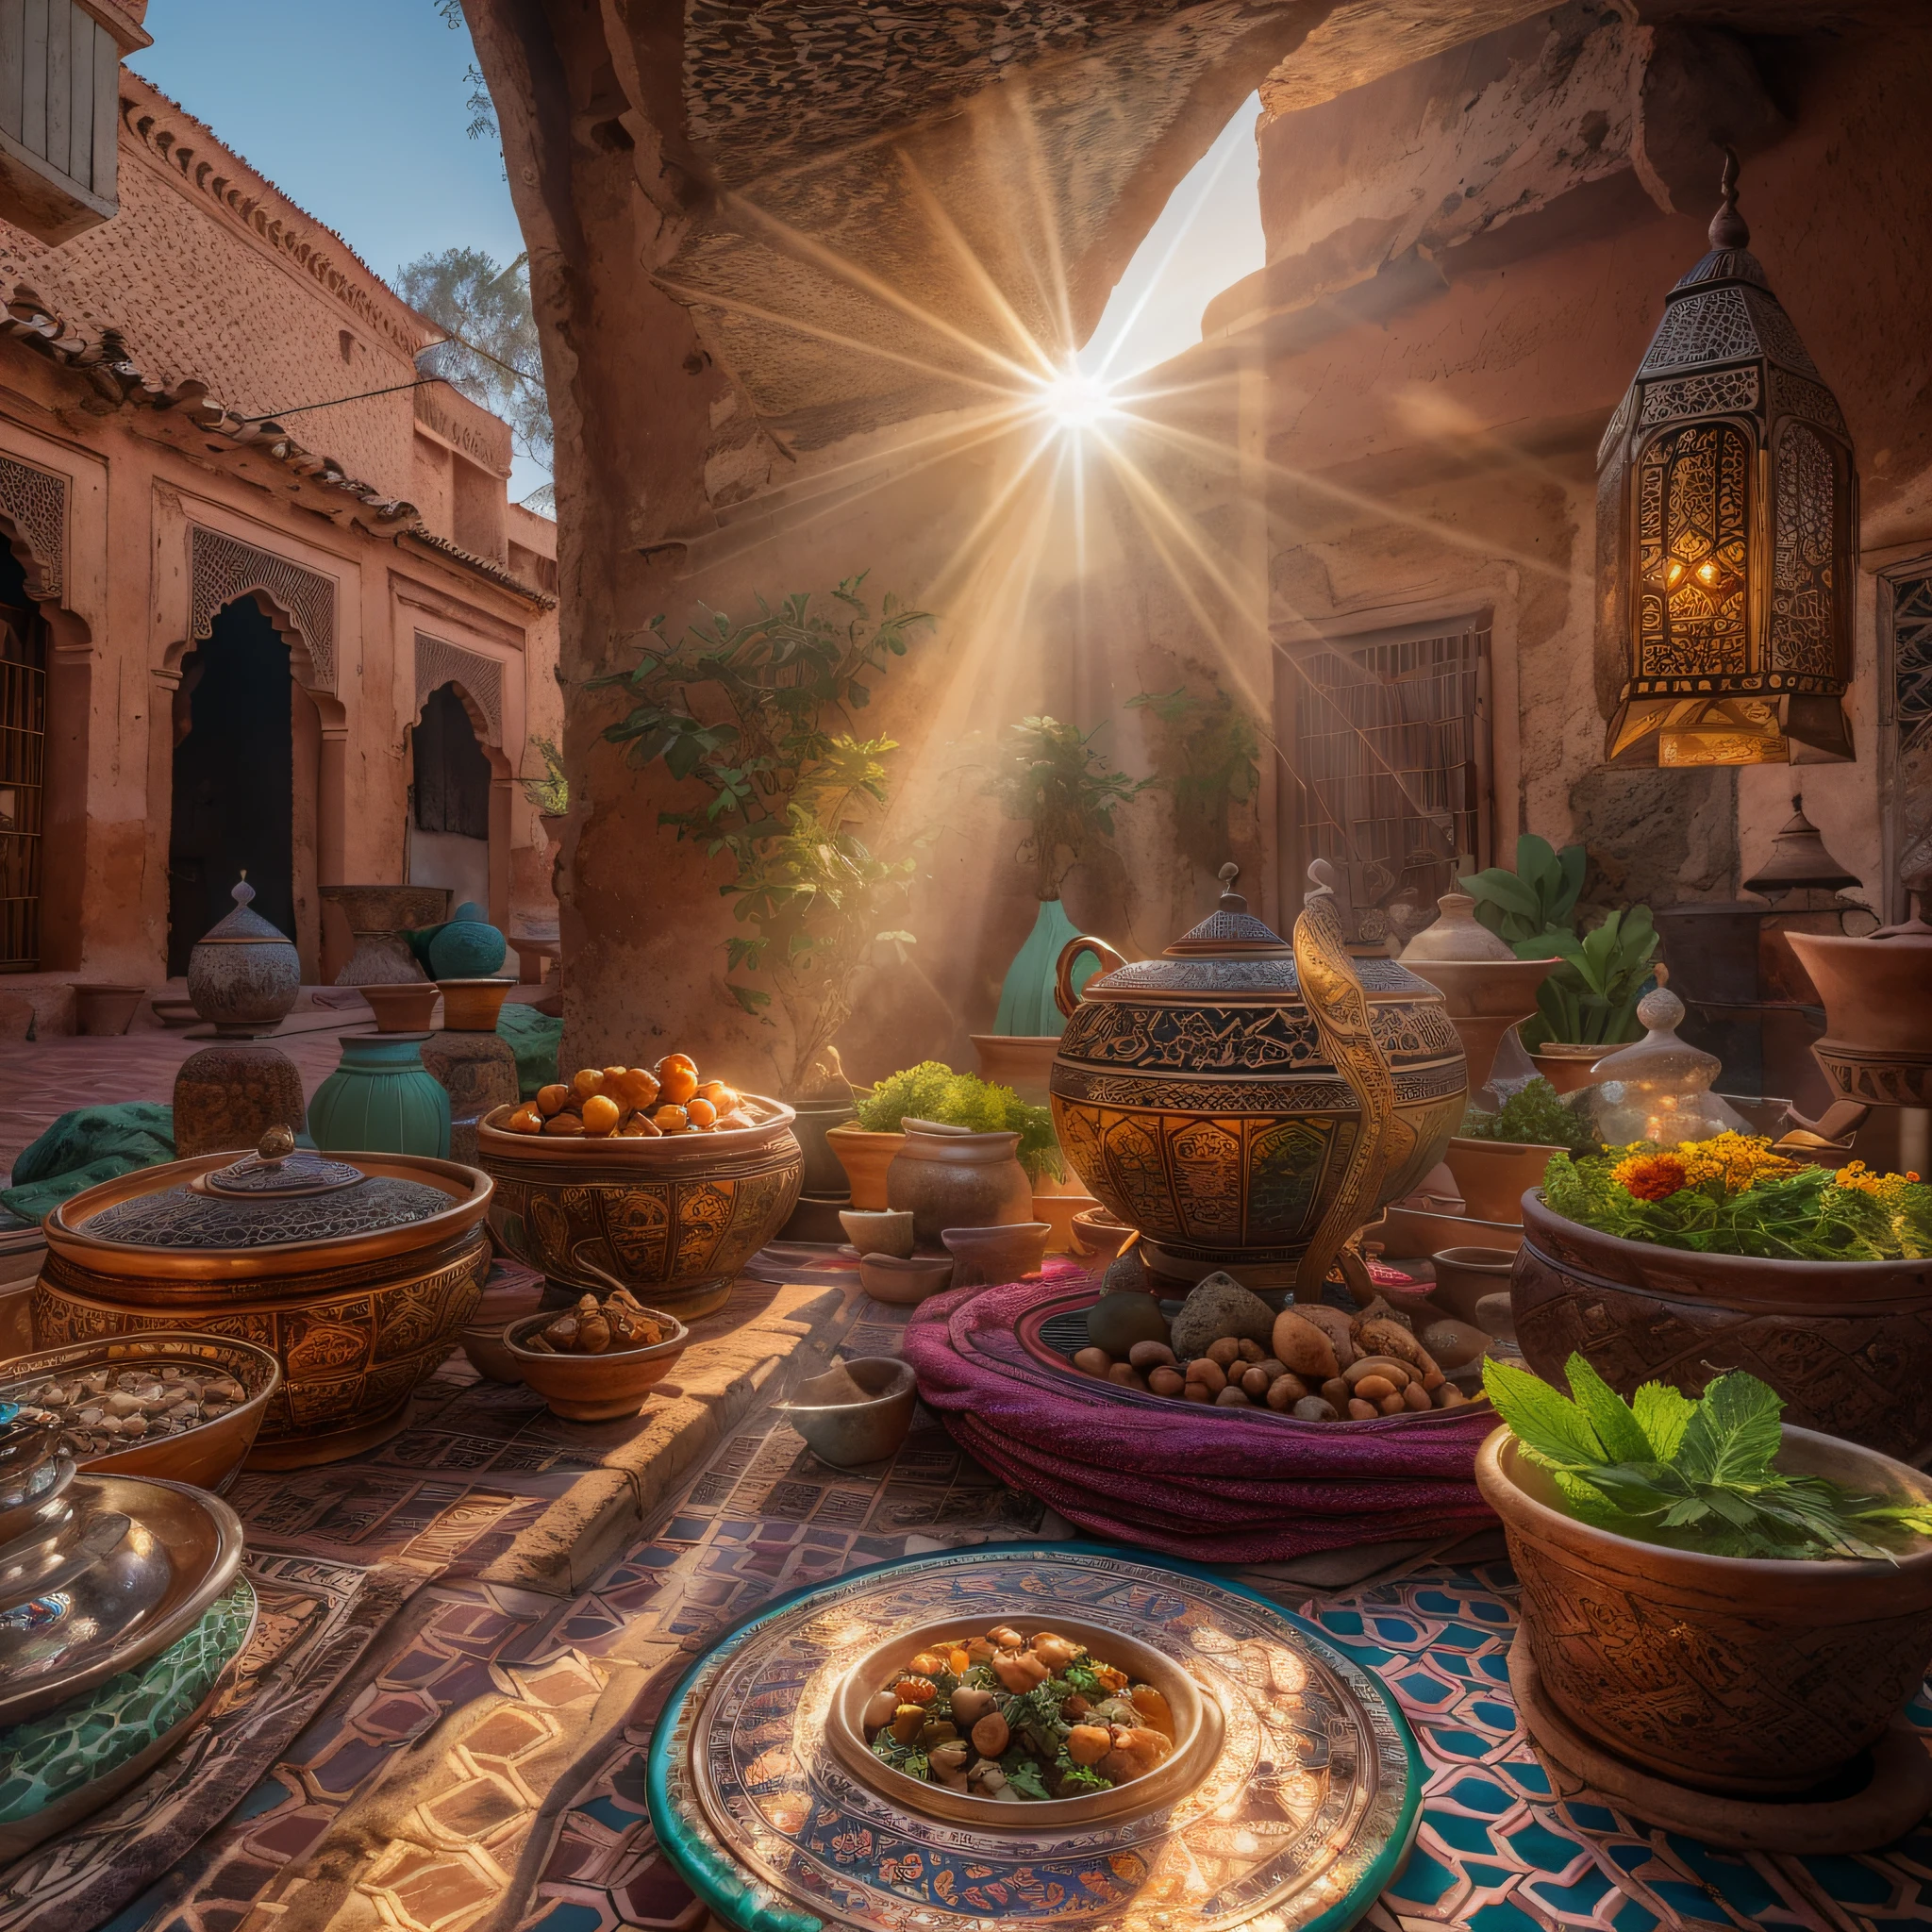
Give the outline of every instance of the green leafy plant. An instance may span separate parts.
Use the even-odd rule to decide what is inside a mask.
[[[544,777],[519,781],[526,800],[543,813],[554,816],[563,816],[569,809],[569,786],[561,753],[555,741],[546,738],[533,736],[529,741],[543,758],[546,770]]]
[[[922,1119],[980,1131],[1018,1132],[1017,1157],[1036,1183],[1043,1174],[1063,1175],[1064,1170],[1049,1109],[1024,1102],[1011,1089],[985,1081],[977,1075],[958,1073],[942,1062],[926,1061],[894,1074],[867,1091],[854,1092],[858,1126],[869,1132],[899,1132],[906,1118]]]
[[[1932,1537],[1932,1505],[1857,1495],[1823,1477],[1788,1475],[1776,1468],[1784,1403],[1769,1386],[1742,1372],[1721,1375],[1695,1403],[1663,1383],[1645,1384],[1625,1403],[1579,1353],[1566,1362],[1570,1398],[1521,1368],[1491,1357],[1483,1365],[1484,1389],[1528,1459],[1551,1471],[1570,1512],[1580,1520],[1636,1540],[1730,1557],[1894,1559],[1913,1540]]]
[[[741,623],[717,612],[673,641],[655,619],[633,669],[591,681],[591,688],[623,686],[633,700],[628,714],[603,733],[639,769],[659,762],[673,780],[695,782],[709,794],[702,805],[659,813],[659,824],[731,860],[734,874],[721,888],[744,931],[726,940],[726,990],[743,1010],[769,1024],[774,1002],[791,1030],[790,1066],[780,1072],[784,1091],[798,1095],[813,1069],[825,1064],[835,1036],[849,1017],[854,979],[876,944],[909,945],[911,933],[883,925],[886,907],[909,888],[914,860],[883,858],[860,834],[887,804],[891,738],[858,739],[849,730],[850,714],[870,705],[874,681],[932,620],[887,594],[874,621],[860,575],[839,584],[832,612],[814,608],[810,593],[795,593]]]
[[[1567,1108],[1549,1081],[1538,1075],[1517,1091],[1508,1095],[1495,1114],[1470,1107],[1458,1130],[1461,1137],[1505,1143],[1551,1145],[1574,1151],[1593,1151],[1600,1145],[1588,1123]]]
[[[1518,1028],[1524,1044],[1532,1051],[1548,1042],[1612,1045],[1641,1037],[1634,1009],[1652,976],[1657,937],[1647,906],[1611,911],[1597,928],[1579,938],[1573,925],[1587,867],[1586,848],[1574,844],[1558,852],[1538,835],[1526,834],[1518,839],[1516,872],[1491,867],[1459,881],[1476,902],[1475,916],[1524,959],[1560,958],[1538,991],[1539,1012]]]
[[[1168,692],[1143,691],[1126,701],[1127,708],[1147,710],[1158,725],[1158,770],[1151,783],[1173,793],[1176,825],[1184,848],[1199,862],[1213,868],[1226,856],[1231,808],[1252,804],[1258,795],[1260,741],[1254,717],[1218,684],[1207,697],[1180,686]]]
[[[997,798],[1004,816],[1029,827],[1017,856],[1035,872],[1036,896],[1042,901],[1057,899],[1066,873],[1102,839],[1112,840],[1116,809],[1147,788],[1152,779],[1131,780],[1116,770],[1092,741],[1100,727],[1084,734],[1074,725],[1041,714],[1024,718],[1004,735],[990,789]]]

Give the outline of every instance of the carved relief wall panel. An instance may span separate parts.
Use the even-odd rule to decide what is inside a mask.
[[[190,639],[198,642],[209,637],[216,613],[241,597],[260,591],[290,619],[307,647],[318,688],[333,692],[337,691],[337,592],[334,579],[228,535],[197,525],[191,527]]]
[[[500,750],[504,748],[503,702],[503,667],[498,660],[419,630],[415,635],[415,709],[419,716],[431,692],[452,681],[460,687],[486,719],[485,740]]]

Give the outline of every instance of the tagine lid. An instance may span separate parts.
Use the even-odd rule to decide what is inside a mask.
[[[293,1133],[284,1124],[266,1132],[256,1153],[210,1171],[106,1203],[90,1214],[83,1194],[58,1210],[68,1229],[91,1241],[166,1250],[225,1250],[336,1241],[424,1223],[462,1206],[445,1188],[391,1174],[371,1174],[356,1164],[295,1147]],[[180,1170],[177,1166],[154,1172],[158,1180]]]
[[[256,890],[246,882],[245,870],[231,893],[235,908],[197,941],[196,945],[273,944],[288,947],[292,943],[282,931],[251,908]]]
[[[1218,994],[1251,999],[1258,995],[1300,1000],[1301,989],[1292,945],[1249,910],[1247,899],[1233,889],[1240,870],[1232,862],[1220,868],[1223,889],[1216,910],[1167,947],[1158,958],[1130,962],[1086,982],[1082,1000],[1131,999],[1148,993]],[[1350,962],[1368,993],[1412,993],[1427,997],[1435,991],[1394,960],[1366,957]],[[1308,870],[1314,892],[1332,891],[1333,872],[1319,859]]]

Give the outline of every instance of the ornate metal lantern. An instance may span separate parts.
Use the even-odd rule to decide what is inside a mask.
[[[1737,157],[1728,154],[1708,252],[1669,292],[1661,324],[1599,447],[1599,639],[1623,661],[1624,678],[1606,740],[1607,764],[1672,767],[1847,761],[1856,756],[1841,703],[1851,673],[1857,485],[1843,415],[1748,248],[1749,232],[1737,208]]]

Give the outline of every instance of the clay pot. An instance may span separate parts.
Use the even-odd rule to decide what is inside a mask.
[[[850,1191],[842,1163],[829,1143],[829,1134],[853,1124],[857,1110],[849,1100],[796,1104],[793,1131],[804,1156],[804,1176],[800,1193],[812,1199],[844,1201]]]
[[[175,1149],[179,1158],[257,1146],[267,1129],[280,1124],[299,1134],[307,1117],[301,1072],[283,1051],[263,1041],[223,1040],[197,1050],[177,1070],[172,1094]]]
[[[1629,1763],[1696,1790],[1769,1795],[1810,1790],[1878,1740],[1921,1684],[1932,1654],[1932,1548],[1887,1563],[1728,1558],[1636,1541],[1580,1522],[1564,1511],[1553,1477],[1528,1460],[1505,1428],[1483,1443],[1474,1472],[1484,1498],[1501,1518],[1522,1591],[1520,1641],[1528,1643],[1542,1694],[1575,1729]],[[1910,1467],[1873,1452],[1788,1424],[1778,1463],[1790,1473],[1824,1475],[1859,1492],[1932,1499],[1932,1482]]]
[[[945,1228],[995,1226],[1031,1221],[1034,1188],[1016,1156],[1019,1135],[1010,1131],[974,1132],[952,1129],[939,1124],[907,1120],[904,1144],[893,1159],[887,1174],[887,1196],[890,1207],[912,1210],[917,1240],[927,1246],[937,1243]]]
[[[843,1362],[844,1373],[874,1397],[871,1401],[822,1406],[811,1401],[814,1386],[809,1380],[799,1387],[797,1401],[775,1406],[820,1460],[837,1468],[854,1468],[883,1460],[897,1452],[909,1431],[917,1400],[917,1383],[910,1366],[894,1358],[860,1357]]]
[[[1825,1034],[1811,1049],[1836,1098],[1919,1108],[1932,1104],[1932,936],[1907,932],[1881,939],[1791,932],[1786,935],[1826,1008]]]
[[[232,891],[234,908],[192,947],[186,975],[187,990],[200,1016],[213,1024],[219,1038],[250,1038],[275,1029],[292,1008],[300,991],[301,972],[297,950],[281,931],[250,908],[256,893],[243,878]]]
[[[1048,1252],[1066,1253],[1074,1249],[1076,1244],[1074,1224],[1076,1216],[1082,1212],[1099,1207],[1098,1201],[1083,1193],[1062,1193],[1036,1191],[1033,1197],[1033,1216],[1049,1224]]]
[[[1042,1271],[1050,1227],[1042,1221],[985,1227],[945,1228],[940,1238],[955,1260],[953,1287],[1004,1284],[1037,1275]]]
[[[847,1176],[853,1208],[882,1211],[887,1206],[886,1173],[891,1161],[906,1143],[902,1133],[872,1133],[852,1123],[828,1129],[824,1139]]]
[[[950,1286],[955,1265],[950,1257],[918,1257],[903,1259],[877,1253],[862,1256],[859,1265],[860,1286],[873,1299],[891,1306],[914,1306]]]
[[[521,1275],[505,1284],[486,1286],[470,1319],[460,1332],[459,1341],[469,1361],[485,1378],[506,1384],[517,1384],[523,1381],[522,1371],[505,1344],[504,1334],[509,1324],[540,1309],[545,1291],[543,1282]]]
[[[125,1034],[147,991],[143,987],[104,983],[72,983],[75,998],[77,1032],[92,1037],[118,1037]]]
[[[1041,1107],[1048,1104],[1048,1078],[1060,1041],[1060,1035],[993,1035],[970,1036],[978,1058],[980,1075],[985,1081],[1011,1088],[1021,1099]]]
[[[358,944],[350,961],[337,975],[335,984],[363,986],[373,983],[421,983],[426,980],[403,934],[441,924],[448,920],[453,891],[447,887],[327,885],[320,888],[321,900],[340,908]]]
[[[1445,1158],[1471,1217],[1507,1223],[1520,1223],[1522,1194],[1541,1185],[1550,1158],[1567,1150],[1543,1143],[1512,1143],[1458,1136],[1451,1139]]]
[[[465,978],[441,978],[435,983],[444,998],[444,1029],[453,1031],[495,1032],[499,1016],[514,979],[505,976]]]
[[[524,1345],[531,1334],[557,1318],[557,1310],[546,1310],[511,1322],[503,1332],[503,1347],[524,1383],[542,1397],[554,1415],[576,1422],[606,1422],[635,1416],[641,1409],[651,1388],[663,1378],[690,1342],[689,1329],[671,1316],[647,1307],[645,1314],[666,1332],[664,1341],[650,1346],[583,1355],[539,1352]]]
[[[850,1242],[861,1257],[885,1256],[900,1259],[910,1258],[915,1246],[913,1215],[904,1210],[846,1210],[839,1212],[839,1221]]]
[[[1508,1028],[1536,1013],[1538,990],[1557,959],[1521,960],[1510,947],[1474,917],[1474,900],[1466,894],[1449,893],[1439,899],[1441,917],[1408,942],[1402,955],[1402,965],[1442,992],[1447,1012],[1463,1042],[1471,1087],[1479,1087],[1488,1079],[1500,1041]]]
[[[425,1033],[430,1029],[440,990],[434,982],[420,980],[413,983],[371,983],[358,989],[375,1014],[378,1033]]]
[[[1540,1075],[1547,1079],[1559,1095],[1577,1091],[1593,1083],[1593,1067],[1597,1061],[1616,1049],[1614,1043],[1588,1044],[1548,1042],[1530,1055]]]
[[[1477,1327],[1475,1309],[1486,1297],[1507,1291],[1515,1257],[1513,1250],[1474,1246],[1452,1246],[1431,1256],[1436,1276],[1430,1298],[1444,1311]]]
[[[1517,1335],[1529,1368],[1559,1386],[1568,1356],[1577,1350],[1626,1398],[1644,1381],[1660,1380],[1694,1395],[1724,1370],[1744,1369],[1769,1384],[1786,1400],[1788,1420],[1915,1463],[1932,1453],[1932,1260],[1819,1262],[1698,1254],[1603,1234],[1557,1215],[1535,1191],[1524,1201],[1524,1236],[1510,1286]]]
[[[319,1149],[384,1152],[447,1159],[450,1150],[452,1114],[448,1093],[424,1067],[421,1050],[424,1035],[343,1036],[339,1066],[318,1088],[308,1107],[309,1132]]]

